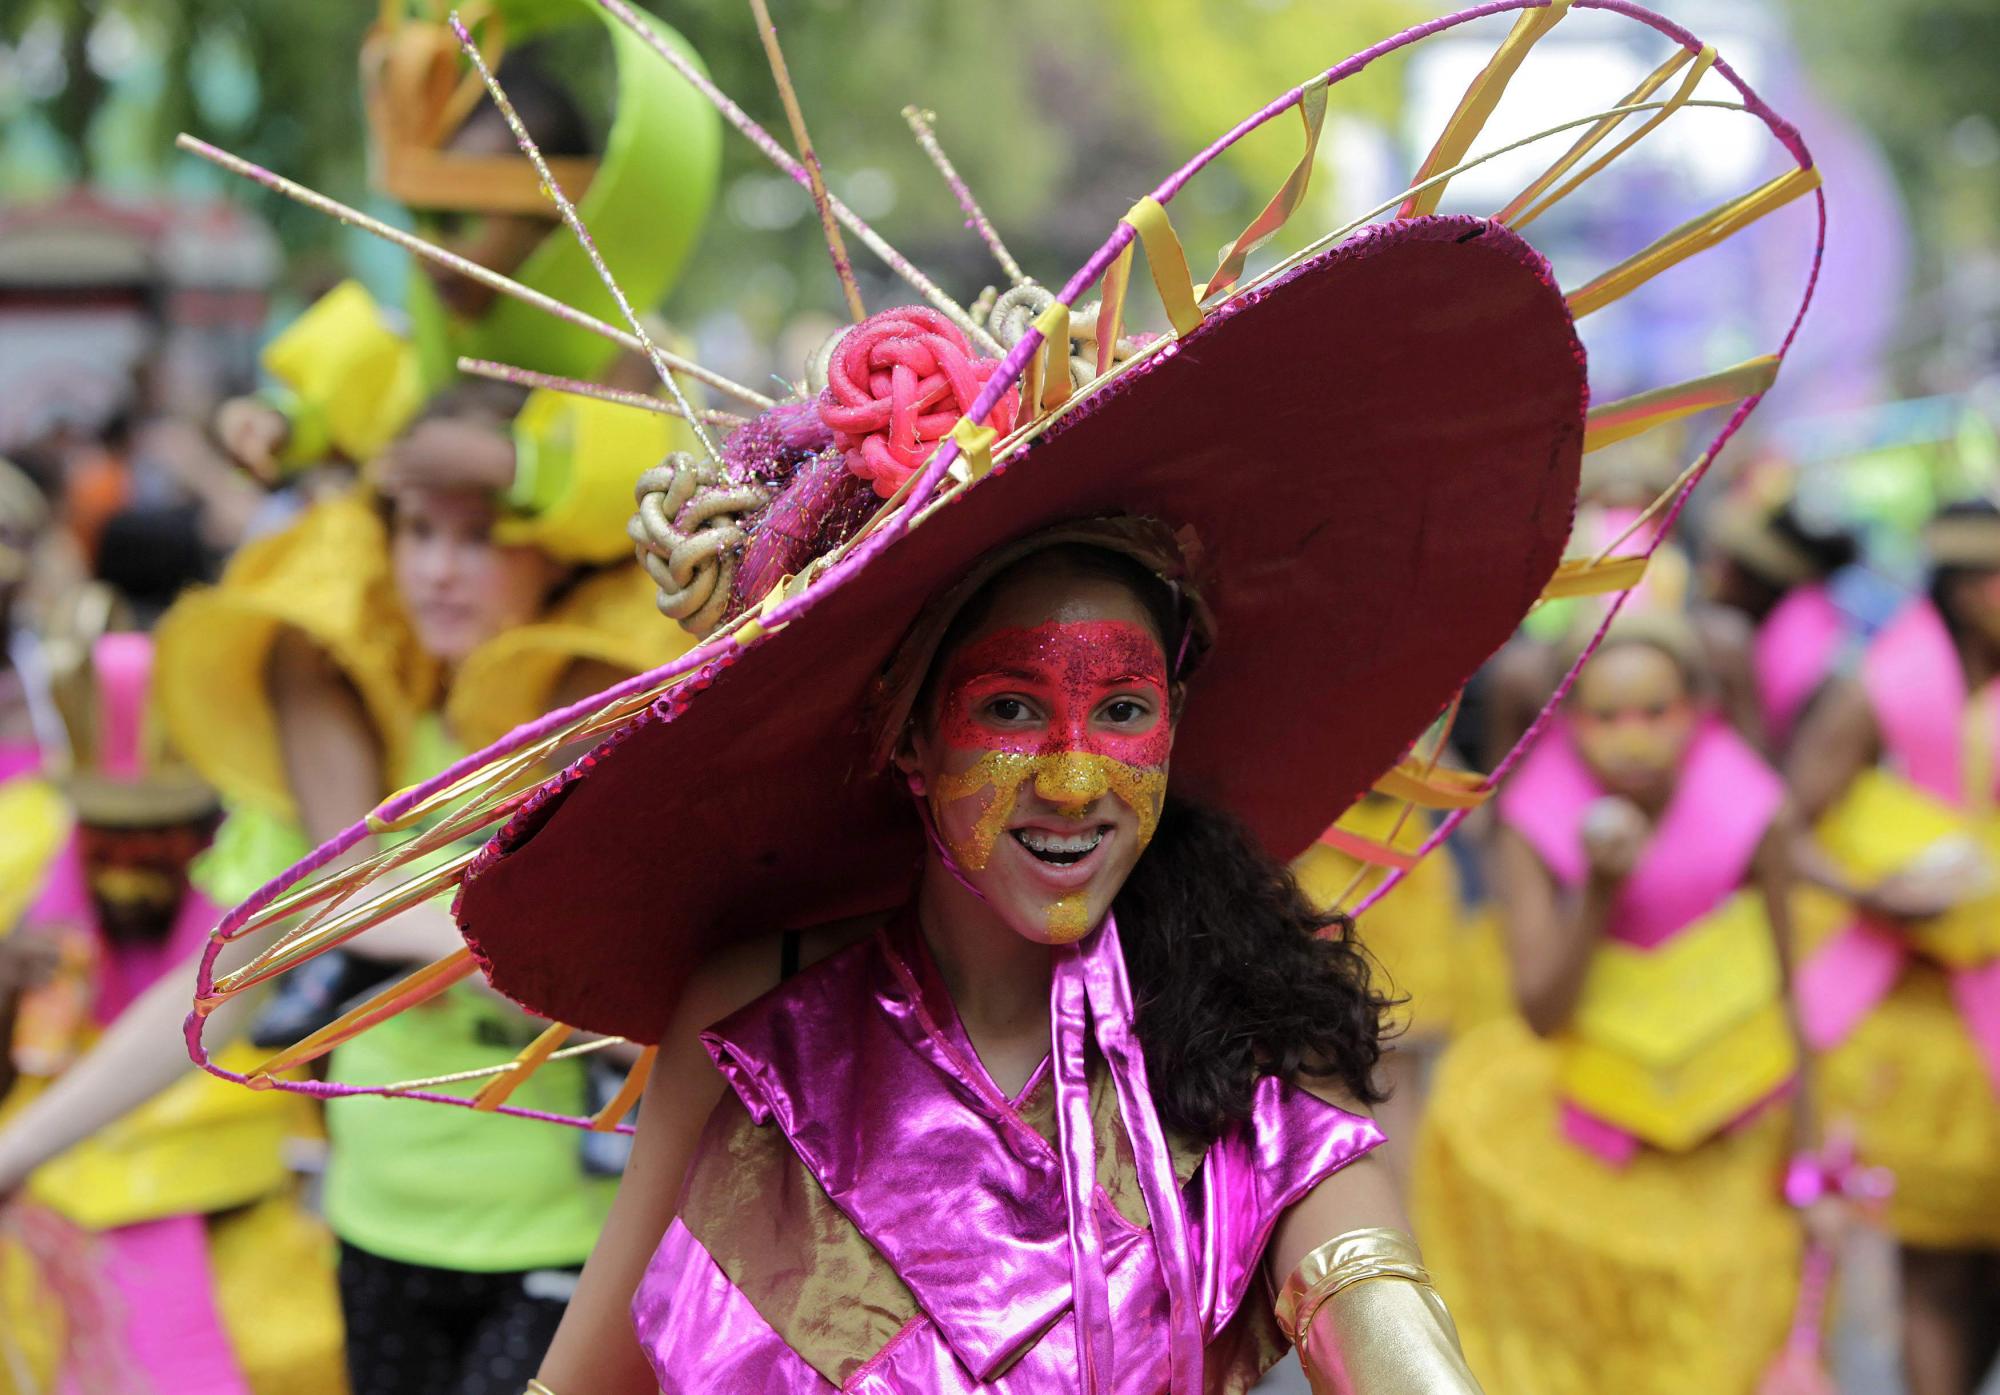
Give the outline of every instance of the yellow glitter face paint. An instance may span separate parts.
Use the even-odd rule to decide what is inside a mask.
[[[962,774],[940,778],[935,795],[940,804],[970,798],[989,790],[985,804],[966,839],[948,841],[948,847],[962,868],[969,871],[984,870],[1000,837],[1013,817],[1021,788],[1032,779],[1037,794],[1066,813],[1079,814],[1108,792],[1134,810],[1139,819],[1138,842],[1142,851],[1157,829],[1167,781],[1166,771],[1134,769],[1110,758],[1083,752],[1060,752],[1050,755],[1025,755],[997,751],[984,754]]]
[[[1083,938],[1090,929],[1088,896],[1082,893],[1072,893],[1059,899],[1048,908],[1045,924],[1051,942],[1061,944],[1072,943]]]
[[[1153,839],[1164,802],[1172,732],[1167,710],[1165,658],[1158,640],[1143,626],[1123,621],[1091,621],[998,631],[965,648],[947,671],[939,733],[951,751],[974,756],[961,772],[937,777],[931,791],[935,822],[962,871],[983,872],[1015,817],[1023,788],[1031,786],[1037,799],[1067,818],[1080,819],[1108,795],[1126,805],[1137,817],[1136,842],[1141,850]],[[1089,892],[1077,888],[1054,898],[1042,911],[1047,932],[1056,943],[1079,939],[1091,928]],[[969,800],[981,801],[969,828],[952,838],[945,807]]]

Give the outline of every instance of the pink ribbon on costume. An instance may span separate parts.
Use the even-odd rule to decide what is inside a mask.
[[[1170,1391],[1194,1395],[1203,1389],[1203,1333],[1185,1210],[1170,1151],[1150,1091],[1142,1047],[1134,1033],[1135,1008],[1114,915],[1107,913],[1104,923],[1090,939],[1074,951],[1086,987],[1096,1042],[1110,1069],[1138,1172],[1141,1190],[1150,1220],[1156,1258],[1169,1296]]]
[[[1097,1186],[1087,1073],[1087,1043],[1093,1036],[1110,1072],[1133,1153],[1149,1218],[1155,1254],[1169,1298],[1169,1390],[1176,1395],[1197,1395],[1203,1388],[1203,1333],[1184,1206],[1166,1140],[1149,1090],[1142,1050],[1134,1035],[1131,991],[1114,917],[1108,914],[1099,929],[1082,944],[1058,947],[1051,993],[1053,1075],[1065,1193],[1069,1204],[1072,1287],[1082,1389],[1092,1394],[1106,1388],[1115,1357],[1102,1249],[1093,1200]]]
[[[1076,1332],[1077,1362],[1082,1395],[1097,1395],[1109,1389],[1115,1370],[1108,1286],[1095,1207],[1097,1179],[1090,1112],[1086,1046],[1088,1029],[1087,990],[1075,956],[1071,954],[1059,959],[1051,984],[1052,1075],[1062,1176],[1068,1215],[1073,1318]]]
[[[1796,587],[1781,599],[1758,629],[1753,642],[1752,669],[1759,702],[1771,739],[1784,742],[1801,710],[1830,674],[1847,640],[1849,624],[1824,582]]]
[[[1901,976],[1911,951],[1902,937],[1867,920],[1859,918],[1815,951],[1798,969],[1796,987],[1803,1036],[1814,1050],[1824,1051],[1839,1043],[1884,999]]]

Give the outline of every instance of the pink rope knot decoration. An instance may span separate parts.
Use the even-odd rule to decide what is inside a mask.
[[[935,446],[968,411],[1000,361],[973,357],[966,337],[942,314],[924,307],[905,307],[881,312],[859,323],[839,340],[828,367],[828,387],[819,404],[820,417],[832,431],[850,472],[871,483],[876,494],[886,499],[923,466]],[[991,409],[985,422],[1004,436],[1013,426],[1019,399],[1018,388],[1012,388]]]

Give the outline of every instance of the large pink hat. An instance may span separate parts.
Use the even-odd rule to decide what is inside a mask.
[[[462,927],[497,987],[547,1017],[644,1041],[656,1038],[679,977],[728,937],[893,908],[909,896],[923,838],[908,793],[871,762],[870,690],[922,606],[992,550],[1058,523],[1120,514],[1156,519],[1195,538],[1216,640],[1193,684],[1174,752],[1174,789],[1236,812],[1280,859],[1299,854],[1401,754],[1537,599],[1560,559],[1575,499],[1586,404],[1583,353],[1547,266],[1519,237],[1473,218],[1429,217],[1378,225],[1208,313],[1199,325],[1003,450],[980,479],[948,488],[927,516],[906,515],[804,589],[797,611],[743,643],[725,639],[671,696],[643,711],[515,815],[466,881],[457,906]]]
[[[1176,172],[1136,206],[1009,347],[956,305],[868,320],[834,348],[825,390],[742,427],[711,462],[681,462],[651,480],[653,524],[637,526],[674,613],[694,616],[710,636],[681,660],[533,725],[392,802],[232,914],[218,934],[233,939],[313,912],[321,921],[264,957],[269,972],[453,881],[470,952],[423,971],[334,1029],[351,1032],[480,966],[499,989],[559,1025],[478,1095],[489,1109],[573,1027],[654,1042],[690,968],[731,938],[890,908],[910,894],[923,843],[909,799],[871,758],[870,691],[923,606],[996,551],[1054,526],[1137,516],[1180,534],[1215,624],[1174,749],[1173,788],[1236,813],[1280,859],[1303,852],[1368,788],[1462,812],[1489,791],[1407,754],[1540,597],[1616,590],[1638,579],[1643,552],[1564,559],[1584,451],[1709,407],[1736,405],[1724,437],[1774,377],[1782,351],[1593,409],[1574,320],[1817,183],[1802,144],[1699,39],[1623,0],[1502,0],[1387,40],[1278,98]],[[1788,173],[1568,292],[1512,225],[1526,220],[1682,105],[1711,71],[1793,157]],[[1329,85],[1426,34],[1505,10],[1523,12],[1390,217],[1337,230],[1252,274],[1245,263],[1300,208]],[[1663,65],[1617,107],[1555,129],[1574,137],[1550,171],[1499,216],[1438,215],[1437,202],[1532,44],[1571,10],[1602,9],[1635,19],[1672,41]],[[1305,116],[1306,157],[1205,284],[1194,285],[1167,212],[1183,186],[1237,138],[1288,112]],[[505,819],[495,839],[426,880],[348,910],[329,909],[376,873]],[[1138,344],[1119,334],[1124,293],[1140,248],[1172,330]],[[361,869],[299,885],[361,836],[442,817],[429,831]],[[541,781],[535,759],[585,735],[602,740],[554,780]],[[1659,503],[1675,509],[1713,449]],[[211,1003],[254,973],[200,986]],[[827,195],[821,211],[872,235]]]

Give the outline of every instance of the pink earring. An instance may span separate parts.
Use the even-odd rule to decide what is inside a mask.
[[[922,776],[918,773],[910,772],[905,777],[907,786],[914,797],[921,799],[925,797],[927,790],[926,784]]]

